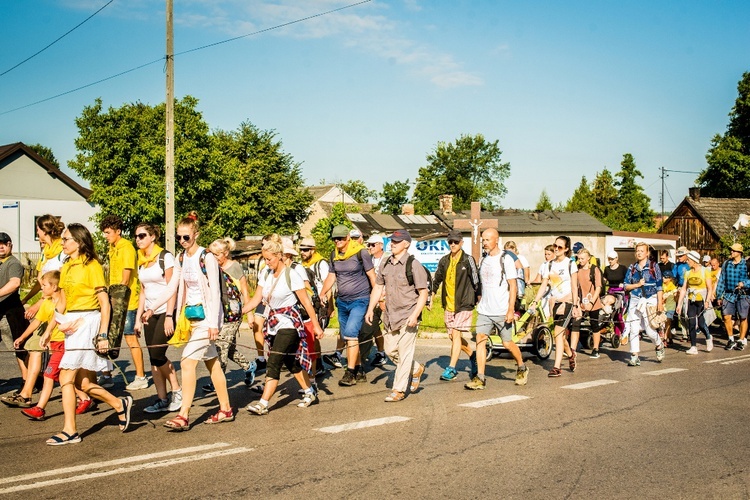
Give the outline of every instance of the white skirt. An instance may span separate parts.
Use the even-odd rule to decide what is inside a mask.
[[[88,311],[86,312],[69,312],[65,315],[72,320],[79,318],[83,318],[83,324],[71,335],[67,335],[65,339],[65,351],[59,365],[59,369],[67,369],[71,370],[82,369],[93,371],[103,371],[107,369],[107,360],[97,355],[94,349],[93,341],[99,332],[101,321],[101,315],[99,311]]]

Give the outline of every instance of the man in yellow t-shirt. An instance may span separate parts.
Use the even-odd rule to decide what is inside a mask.
[[[136,379],[125,387],[129,391],[148,388],[149,383],[144,371],[143,353],[138,338],[134,330],[136,314],[138,307],[140,286],[137,275],[137,256],[136,251],[132,243],[122,237],[123,221],[118,215],[108,215],[102,219],[99,226],[105,238],[109,244],[109,286],[118,284],[127,285],[131,292],[127,310],[125,326],[123,333],[127,344],[130,349],[136,371]],[[99,385],[111,387],[111,374],[105,374]],[[105,380],[108,375],[110,380]]]

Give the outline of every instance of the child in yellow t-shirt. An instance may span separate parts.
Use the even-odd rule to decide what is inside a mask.
[[[664,307],[666,315],[665,329],[667,342],[667,346],[673,344],[671,328],[676,308],[678,289],[671,271],[666,271],[663,275],[663,293]]]

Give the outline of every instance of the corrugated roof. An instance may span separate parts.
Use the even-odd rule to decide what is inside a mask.
[[[498,230],[500,234],[531,234],[535,233],[550,234],[585,233],[612,234],[612,230],[592,216],[583,212],[560,212],[550,211],[538,212],[510,211],[496,212],[481,212],[481,219],[496,219],[498,223]],[[432,212],[438,217],[442,219],[452,227],[455,219],[470,219],[470,211],[466,210],[453,214],[446,214],[441,211]]]
[[[81,196],[87,201],[92,194],[91,190],[82,186],[65,174],[59,169],[34,151],[22,142],[10,144],[0,146],[0,163],[16,154],[24,154],[29,157],[42,167],[54,178],[58,179]]]
[[[350,221],[366,236],[376,233],[389,234],[398,229],[404,229],[408,230],[411,236],[416,239],[431,235],[446,235],[450,228],[438,218],[430,215],[426,216],[415,216],[393,215],[378,213],[353,213],[347,215]]]
[[[692,207],[710,228],[720,237],[728,234],[732,231],[732,226],[738,219],[740,214],[750,214],[750,199],[746,198],[720,198],[702,197],[697,200],[687,197],[683,201]]]

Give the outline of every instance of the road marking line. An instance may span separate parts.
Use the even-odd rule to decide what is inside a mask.
[[[198,452],[224,447],[231,446],[229,443],[220,442],[211,444],[178,449],[171,450],[149,454],[129,457],[91,464],[87,464],[51,470],[42,470],[32,473],[4,478],[0,478],[0,484],[4,484],[38,479],[44,477],[53,476],[89,470],[94,469],[133,463],[135,461],[145,461],[163,457],[189,453]]]
[[[326,433],[337,433],[371,427],[406,421],[411,420],[409,417],[393,416],[350,423],[316,429],[315,430]]]
[[[26,490],[46,487],[60,484],[99,478],[111,475],[131,473],[156,468],[166,467],[183,463],[226,456],[253,451],[253,449],[241,447],[205,453],[197,455],[193,455],[147,463],[138,464],[105,471],[90,473],[62,478],[26,484],[0,489],[0,494],[17,492]]]
[[[683,368],[666,368],[668,369],[656,370],[657,371],[644,372],[641,374],[646,375],[650,375],[655,376],[668,374],[675,373],[683,371],[687,371],[687,369]]]
[[[729,358],[722,358],[705,361],[703,362],[707,364],[714,363],[725,362],[729,360],[731,360],[750,359],[750,354],[746,355]]]
[[[736,358],[731,360],[722,362],[721,364],[723,365],[727,365],[734,364],[746,361],[750,361],[750,358],[746,358],[740,359],[741,358]]]
[[[515,395],[506,396],[497,398],[480,401],[469,403],[460,404],[457,406],[472,408],[480,408],[494,405],[501,404],[523,400],[531,398],[529,396]]]
[[[585,389],[593,387],[617,383],[619,382],[615,380],[605,379],[599,379],[601,380],[596,380],[588,382],[581,383],[564,386],[560,387],[563,389],[569,389],[576,390]]]

